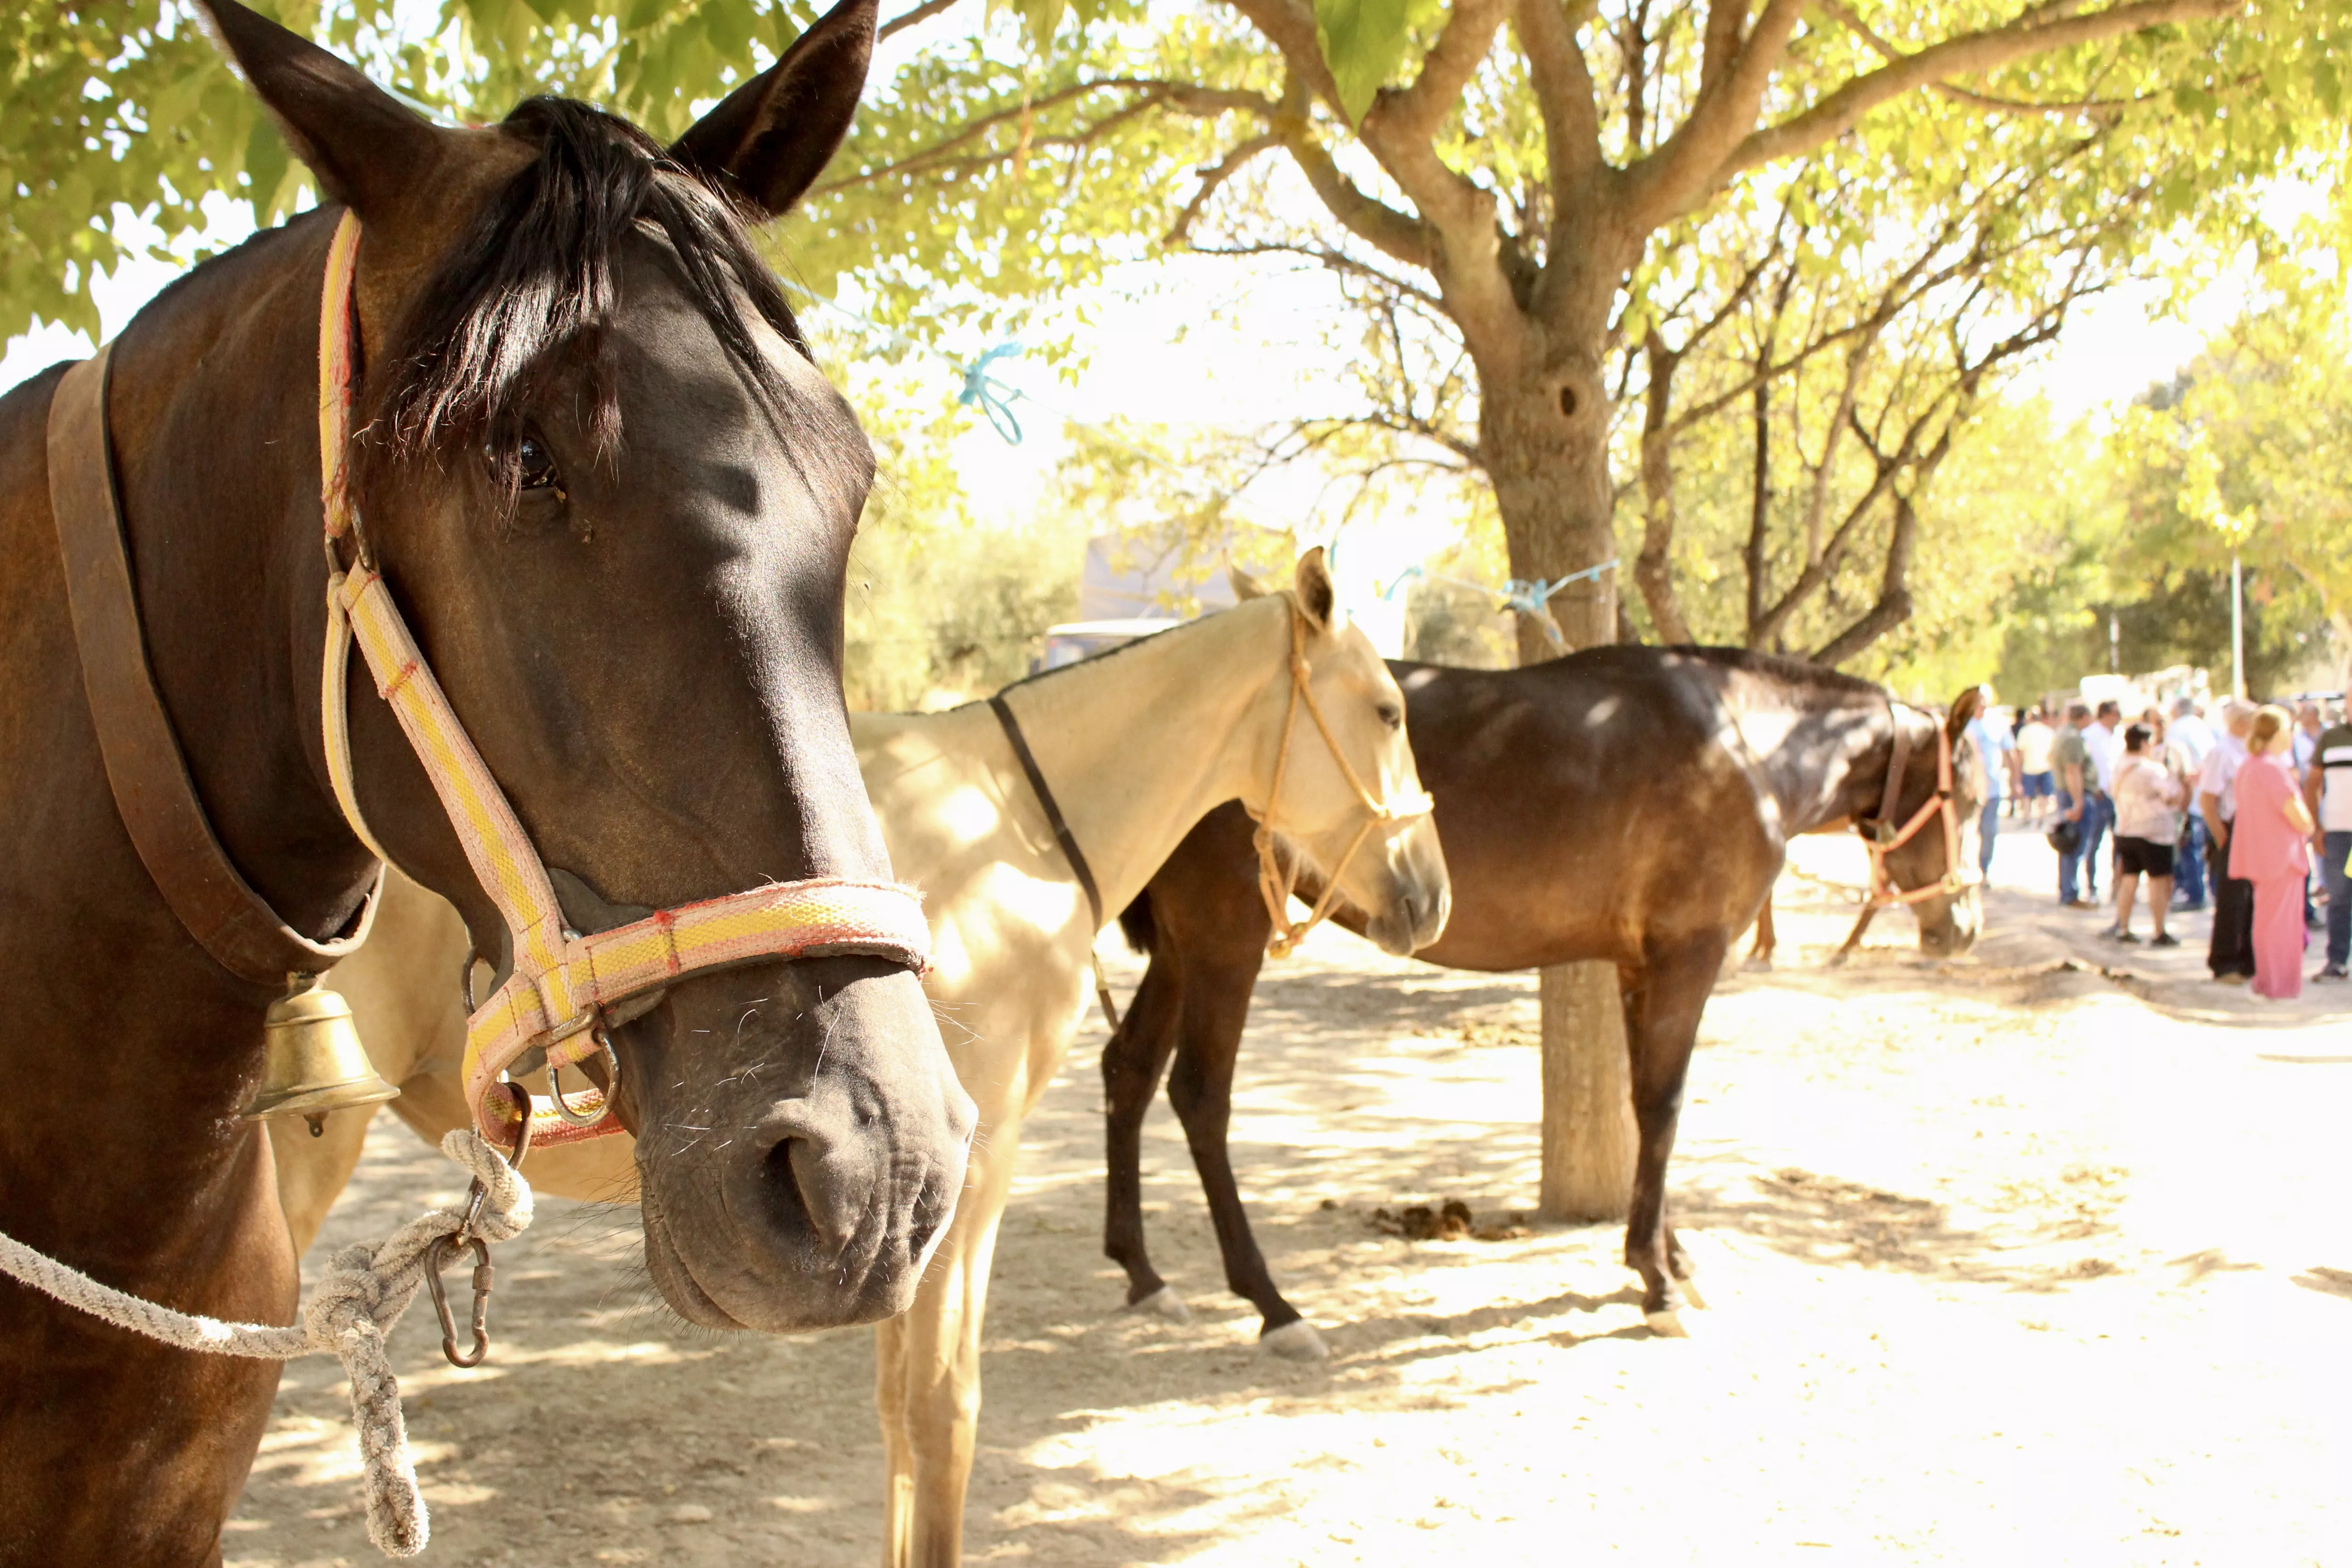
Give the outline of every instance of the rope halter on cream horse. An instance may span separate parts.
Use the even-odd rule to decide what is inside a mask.
[[[1937,792],[1897,828],[1890,825],[1899,803],[1911,745],[1902,718],[1908,706],[1890,697],[1887,704],[1895,739],[1886,782],[1877,816],[1864,825],[1863,837],[1872,860],[1868,909],[1913,904],[1937,896],[1955,896],[1981,881],[1980,873],[1962,864],[1959,825],[1953,801],[1953,745],[1947,726],[1928,714],[1938,745]],[[1947,871],[1943,878],[1906,892],[1897,888],[1886,865],[1886,857],[1916,837],[1932,816],[1940,815],[1947,848]]]
[[[1267,951],[1274,957],[1286,957],[1332,910],[1344,873],[1375,828],[1432,814],[1433,798],[1419,790],[1383,801],[1366,785],[1335,735],[1312,688],[1312,668],[1306,652],[1306,615],[1293,592],[1281,594],[1288,605],[1290,689],[1273,775],[1264,812],[1252,814],[1257,824],[1254,839],[1259,861],[1259,889],[1274,926]],[[1344,854],[1325,874],[1323,889],[1304,923],[1291,924],[1287,906],[1296,882],[1296,868],[1285,868],[1276,849],[1276,816],[1301,704],[1308,713],[1336,764],[1367,813]]]

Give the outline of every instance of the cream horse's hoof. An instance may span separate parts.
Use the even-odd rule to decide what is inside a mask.
[[[1170,1286],[1163,1284],[1160,1288],[1144,1298],[1129,1304],[1126,1310],[1136,1313],[1158,1317],[1175,1324],[1190,1324],[1192,1314],[1182,1298]]]
[[[1302,1319],[1265,1332],[1261,1336],[1260,1346],[1265,1352],[1283,1360],[1302,1363],[1316,1363],[1328,1360],[1329,1353],[1326,1343],[1311,1324]]]
[[[1672,1309],[1644,1312],[1645,1323],[1655,1338],[1687,1339],[1689,1335],[1678,1311]]]

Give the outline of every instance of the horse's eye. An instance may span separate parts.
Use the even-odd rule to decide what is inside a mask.
[[[526,490],[560,490],[560,479],[554,461],[544,442],[535,436],[522,437],[518,446],[517,463],[520,489]]]
[[[1403,713],[1396,704],[1383,702],[1378,705],[1376,711],[1381,722],[1392,731],[1401,730],[1403,724]]]

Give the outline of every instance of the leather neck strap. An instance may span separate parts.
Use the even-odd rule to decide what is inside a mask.
[[[1102,899],[1089,866],[1027,743],[1014,713],[1000,693],[988,697],[988,705],[996,716],[1029,785],[1045,815],[1055,837],[1088,901],[1095,931],[1099,931],[1106,920]]]
[[[281,987],[290,973],[321,972],[358,947],[368,932],[381,889],[381,876],[346,934],[327,942],[313,942],[289,928],[242,877],[217,839],[196,793],[149,663],[123,532],[106,415],[110,347],[69,369],[52,395],[47,427],[47,480],[86,696],[117,810],[142,863],[174,915],[203,948],[229,973],[257,985]]]

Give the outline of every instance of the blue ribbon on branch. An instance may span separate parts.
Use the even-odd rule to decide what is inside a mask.
[[[997,432],[1010,445],[1020,446],[1024,438],[1019,423],[1010,405],[1010,400],[1023,395],[1017,390],[987,375],[988,367],[997,360],[1020,354],[1024,351],[1018,342],[1006,341],[986,351],[978,360],[960,367],[963,384],[957,400],[960,406],[979,407]]]
[[[1473,589],[1502,600],[1501,608],[1535,618],[1555,647],[1567,652],[1565,640],[1548,607],[1549,599],[1573,583],[1598,579],[1602,574],[1616,569],[1619,560],[1614,558],[1562,576],[1554,581],[1509,579],[1499,591],[1483,583],[1430,572],[1419,564],[1407,568],[1381,591],[1381,600],[1391,602],[1412,580],[1441,581]]]

